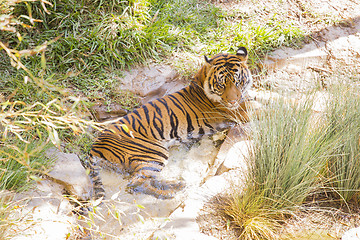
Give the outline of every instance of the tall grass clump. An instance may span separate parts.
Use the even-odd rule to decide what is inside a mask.
[[[249,161],[249,169],[244,191],[234,193],[224,209],[226,215],[230,216],[234,225],[240,232],[240,239],[252,240],[257,239],[276,239],[276,232],[284,220],[295,213],[301,206],[305,199],[319,190],[322,186],[324,168],[336,145],[334,129],[330,125],[322,124],[321,120],[313,117],[311,108],[314,101],[310,98],[305,102],[294,108],[279,100],[272,103],[271,109],[260,113],[259,120],[254,124],[252,152]]]
[[[331,189],[337,193],[334,194],[335,198],[345,203],[360,204],[359,196],[360,192],[360,88],[358,84],[354,83],[346,83],[339,85],[334,85],[330,91],[331,98],[328,104],[328,118],[327,120],[334,129],[334,134],[339,134],[338,147],[334,153],[328,164],[328,176],[331,187]]]

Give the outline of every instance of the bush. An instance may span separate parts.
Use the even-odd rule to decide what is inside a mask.
[[[308,197],[317,192],[323,187],[323,176],[324,168],[337,145],[338,135],[332,126],[323,123],[312,116],[312,108],[313,101],[310,97],[305,103],[301,103],[296,107],[291,107],[287,103],[280,101],[272,103],[271,109],[261,113],[252,135],[254,146],[249,162],[249,171],[245,189],[241,192],[236,192],[230,199],[224,210],[226,215],[230,216],[235,227],[241,230],[240,239],[276,239],[276,233],[282,222],[297,212]]]

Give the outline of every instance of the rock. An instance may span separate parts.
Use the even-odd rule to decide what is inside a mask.
[[[50,148],[45,153],[48,158],[55,160],[55,163],[52,170],[46,175],[54,181],[62,185],[69,193],[74,195],[84,200],[90,199],[92,190],[92,185],[90,181],[89,177],[81,163],[77,155],[73,154],[69,154],[61,152],[55,148]]]
[[[284,48],[280,48],[274,51],[269,55],[266,58],[263,64],[264,67],[268,69],[279,69],[290,66],[290,70],[296,68],[297,74],[301,69],[295,66],[299,66],[305,68],[312,64],[320,62],[325,62],[328,55],[325,48],[325,43],[321,42],[320,46],[313,42],[306,45],[300,49],[295,49],[288,47]]]
[[[230,129],[228,134],[217,155],[215,162],[216,162],[215,167],[217,164],[217,169],[215,175],[219,175],[231,169],[240,168],[246,171],[246,160],[249,156],[250,153],[248,148],[252,145],[252,141],[246,140],[246,132],[250,132],[250,128],[248,124],[244,124],[241,126],[235,127]]]
[[[204,205],[204,200],[191,198],[186,200],[183,204],[184,206],[176,209],[169,217],[170,221],[163,227],[159,230],[155,232],[152,239],[158,239],[155,237],[162,236],[171,236],[170,240],[171,239],[187,239],[191,240],[206,239],[215,239],[217,238],[210,237],[204,234],[200,233],[200,230],[196,220],[198,213]]]
[[[120,79],[119,89],[124,90],[128,90],[143,97],[149,94],[149,93],[158,89],[167,82],[172,80],[177,77],[177,72],[167,65],[153,65],[155,64],[145,67],[141,67],[133,69],[125,73],[124,77]]]
[[[240,177],[242,174],[237,170],[230,170],[222,174],[214,176],[208,179],[201,188],[202,196],[207,199],[209,199],[218,194],[224,193],[228,188],[229,190],[229,183],[234,181],[236,179],[240,181]]]
[[[243,169],[245,172],[247,168],[247,162],[246,162],[250,155],[250,149],[252,145],[252,141],[248,140],[243,140],[245,141],[237,142],[231,146],[231,147],[227,152],[222,163],[217,170],[216,175],[219,175],[223,173],[232,169],[239,168]]]
[[[351,229],[344,233],[344,234],[341,239],[344,240],[360,240],[360,227],[355,228]]]
[[[107,106],[102,104],[93,106],[91,109],[94,113],[96,120],[100,122],[112,119],[121,117],[126,115],[129,111],[125,109],[123,109],[121,105],[117,103],[111,103],[110,106]]]
[[[34,239],[41,240],[49,240],[47,239],[58,240],[75,239],[74,233],[74,229],[76,225],[76,216],[70,214],[73,209],[69,201],[62,197],[61,192],[62,186],[49,180],[45,179],[37,182],[35,188],[28,192],[17,194],[13,202],[17,204],[13,211],[12,215],[17,221],[10,225],[8,231],[12,232],[12,240],[30,240]]]
[[[177,229],[169,232],[165,232],[161,230],[159,230],[153,233],[153,235],[148,239],[153,240],[169,240],[173,239],[182,240],[184,239],[189,240],[217,240],[217,238],[203,234],[198,231],[192,231],[188,229],[186,229],[186,232],[178,231]]]

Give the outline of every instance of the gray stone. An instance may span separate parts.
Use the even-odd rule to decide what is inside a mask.
[[[73,208],[69,202],[61,194],[62,186],[47,179],[40,179],[36,183],[35,188],[28,192],[17,194],[13,202],[17,204],[18,208],[14,208],[12,215],[16,220],[16,224],[10,225],[8,230],[13,233],[11,239],[16,240],[30,240],[34,239],[41,240],[46,240],[50,239],[55,240],[61,240],[72,239],[77,220],[76,216],[70,214]]]
[[[167,82],[172,80],[177,77],[177,72],[169,66],[165,65],[151,65],[147,67],[142,67],[136,68],[126,72],[125,73],[124,77],[120,79],[119,89],[124,90],[128,90],[143,97],[147,96],[151,92],[159,89],[163,85]]]
[[[246,162],[250,155],[250,149],[252,145],[252,141],[248,140],[244,140],[244,141],[237,142],[233,144],[227,152],[222,163],[218,169],[215,175],[219,175],[227,171],[234,169],[239,168],[243,169],[243,171],[246,171],[247,167],[247,162]]]
[[[76,154],[69,154],[61,152],[55,148],[51,148],[46,151],[46,156],[56,161],[52,169],[47,175],[50,179],[64,186],[65,189],[70,193],[84,200],[90,199],[92,190],[92,185],[89,177]]]
[[[250,153],[249,150],[252,145],[252,141],[246,140],[246,134],[250,133],[250,128],[249,124],[242,124],[242,125],[230,129],[228,134],[217,155],[215,161],[217,169],[215,175],[220,175],[225,172],[237,168],[244,168],[244,171],[246,171],[246,160],[249,156]]]

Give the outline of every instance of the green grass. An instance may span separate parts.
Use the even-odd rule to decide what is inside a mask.
[[[31,176],[44,172],[46,172],[47,168],[51,165],[51,162],[44,156],[44,152],[48,146],[48,145],[40,141],[34,141],[30,144],[27,144],[18,140],[17,142],[7,143],[1,146],[0,155],[1,162],[0,163],[0,191],[5,190],[23,191],[30,187],[32,181]]]
[[[38,30],[42,33],[36,37],[35,45],[56,37],[62,35],[60,39],[52,45],[47,57],[50,69],[56,68],[68,71],[80,72],[84,75],[91,73],[101,74],[107,71],[126,67],[138,63],[142,63],[151,58],[158,58],[170,53],[174,48],[187,47],[194,37],[199,36],[215,25],[210,23],[216,22],[218,9],[211,5],[194,1],[122,1],[113,9],[96,2],[92,4],[85,4],[84,1],[66,0],[67,1],[56,2],[49,15],[43,15],[40,7],[35,8],[34,15],[42,20],[43,24],[38,24]],[[29,47],[38,31],[27,34],[21,44],[25,47]]]
[[[267,53],[281,46],[297,46],[303,38],[303,32],[298,28],[289,23],[284,22],[273,18],[264,23],[250,20],[246,21],[235,22],[234,24],[227,24],[223,29],[215,30],[214,34],[216,38],[211,40],[211,44],[207,50],[210,55],[215,54],[222,51],[227,52],[236,51],[237,46],[246,46],[249,50],[249,59],[250,65],[254,68],[265,55]]]
[[[253,144],[252,153],[249,159],[249,171],[244,190],[236,191],[223,206],[224,213],[231,218],[233,226],[240,231],[239,239],[277,239],[282,226],[291,216],[296,216],[299,211],[308,210],[307,206],[316,211],[337,211],[338,206],[358,206],[360,189],[360,172],[359,168],[360,160],[360,102],[359,87],[357,83],[348,81],[351,77],[343,82],[331,85],[326,93],[328,97],[327,108],[321,115],[314,114],[312,109],[313,97],[309,97],[305,103],[300,102],[294,107],[280,100],[274,101],[268,110],[260,113],[259,120],[253,123]],[[321,199],[321,204],[314,205],[308,202],[309,199]],[[352,207],[346,210],[351,211]]]
[[[335,128],[335,132],[341,135],[337,143],[339,147],[335,150],[333,158],[331,158],[328,164],[328,178],[331,179],[330,184],[331,187],[336,193],[335,197],[347,204],[352,203],[359,204],[360,184],[360,110],[360,89],[357,83],[344,83],[343,85],[335,87],[330,91],[332,98],[328,104],[329,111],[328,118],[328,122]]]
[[[46,70],[42,72],[41,57],[36,55],[23,60],[28,68],[36,74],[45,74],[44,78],[53,82],[60,87],[69,87],[95,100],[98,91],[104,89],[112,94],[116,90],[116,81],[112,79],[111,75],[135,64],[145,63],[151,59],[158,61],[170,58],[173,66],[183,66],[185,72],[195,72],[191,64],[178,63],[190,60],[179,57],[172,58],[174,53],[188,53],[193,56],[212,55],[224,51],[235,51],[240,46],[247,46],[250,51],[251,64],[256,66],[259,59],[267,52],[280,46],[293,44],[294,39],[301,39],[303,33],[291,23],[284,22],[275,16],[264,22],[252,21],[248,19],[239,21],[237,16],[225,12],[211,3],[192,0],[153,1],[149,0],[125,1],[98,1],[92,2],[76,0],[52,1],[53,7],[47,5],[48,15],[38,2],[27,4],[21,3],[15,10],[15,14],[29,14],[31,9],[32,18],[41,19],[42,23],[35,23],[34,28],[25,30],[22,34],[22,41],[10,34],[6,34],[4,39],[15,49],[31,48],[60,36],[58,40],[51,44],[46,52]],[[1,56],[2,67],[13,75],[14,71],[5,56]],[[110,100],[104,93],[101,97]],[[32,25],[25,18],[25,23]]]
[[[337,145],[337,135],[331,126],[320,124],[313,119],[311,107],[313,101],[310,97],[306,102],[294,108],[281,101],[274,101],[269,110],[260,114],[259,120],[254,127],[252,136],[254,144],[252,154],[249,160],[249,171],[245,189],[241,193],[237,192],[231,198],[225,208],[225,212],[233,221],[234,227],[240,229],[240,239],[275,239],[281,223],[298,211],[307,198],[318,191],[322,186],[324,167]]]
[[[54,94],[50,93],[49,91],[45,91],[38,85],[31,81],[24,84],[23,73],[18,72],[14,74],[4,73],[0,73],[0,92],[7,96],[9,101],[21,101],[29,103],[36,101],[45,102],[45,103],[50,101],[54,98]]]

